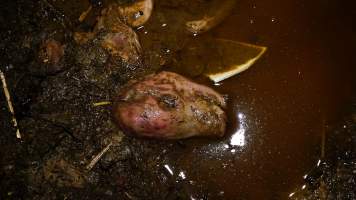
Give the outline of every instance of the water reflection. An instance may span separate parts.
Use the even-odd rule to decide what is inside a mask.
[[[296,192],[293,192],[289,194],[289,198],[293,197],[295,193]]]
[[[247,129],[246,119],[245,115],[242,113],[238,113],[237,118],[238,116],[239,124],[239,128],[232,136],[230,141],[230,145],[233,146],[241,146],[239,147],[245,146],[246,141],[245,137],[246,127]]]
[[[183,180],[186,179],[186,176],[183,171],[181,171],[178,176]]]
[[[167,164],[163,165],[163,166],[170,175],[176,178],[178,177],[176,177],[177,175],[180,180],[185,180],[187,177],[184,171],[179,171],[179,173],[175,175],[174,170],[174,166],[173,168],[171,167]]]

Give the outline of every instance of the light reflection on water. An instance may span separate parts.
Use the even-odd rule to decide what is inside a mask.
[[[232,136],[230,141],[230,145],[233,146],[238,146],[242,147],[245,146],[246,139],[245,138],[245,134],[247,125],[246,122],[246,118],[244,114],[239,112],[237,116],[239,120],[239,128]]]
[[[237,122],[239,125],[238,127],[230,137],[223,141],[216,143],[212,143],[207,145],[200,148],[199,152],[206,155],[206,156],[218,158],[220,159],[226,155],[228,155],[225,153],[231,153],[233,154],[237,152],[241,152],[246,147],[247,143],[247,136],[248,122],[247,118],[245,114],[241,112],[237,112],[236,114],[237,118]]]
[[[236,171],[231,169],[235,168],[235,161],[240,159],[240,153],[246,150],[246,148],[249,142],[247,134],[248,134],[248,130],[251,125],[247,113],[239,111],[234,111],[236,117],[235,120],[238,125],[232,133],[228,134],[226,138],[216,142],[215,143],[211,142],[197,148],[193,151],[194,155],[193,160],[205,160],[211,167],[209,168],[206,166],[202,168],[203,172],[208,174],[213,173],[217,169],[222,169],[229,170],[235,175]],[[196,172],[191,169],[192,165],[187,166],[181,165],[177,163],[166,163],[162,165],[163,169],[166,173],[166,177],[171,177],[176,184],[185,185],[186,188],[191,188],[186,191],[190,194],[190,199],[200,199],[200,194],[195,192],[199,187],[193,182],[205,181],[199,179],[199,175],[195,174]],[[224,190],[221,190],[219,195],[222,197],[224,196]]]
[[[182,180],[186,179],[186,176],[184,172],[182,171],[181,171],[178,176],[182,179],[184,179]]]

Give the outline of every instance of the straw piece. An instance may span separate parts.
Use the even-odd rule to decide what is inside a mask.
[[[10,95],[7,85],[4,73],[0,70],[0,77],[2,84],[4,92],[7,102],[9,110],[12,116],[12,119],[13,125],[16,129],[16,137],[19,139],[21,139],[21,134],[19,129],[18,124],[16,119],[14,110]]]
[[[80,21],[78,22],[83,22],[92,9],[92,8],[91,4],[88,9],[81,14],[78,20]]]
[[[112,103],[108,101],[105,101],[101,102],[93,103],[94,108],[95,107],[99,106],[108,105]]]
[[[110,148],[112,146],[112,142],[110,142],[103,150],[96,155],[86,167],[87,170],[91,170],[101,158]]]

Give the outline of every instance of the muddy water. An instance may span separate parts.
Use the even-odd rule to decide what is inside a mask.
[[[322,155],[322,136],[329,124],[341,117],[347,107],[352,102],[355,71],[355,62],[352,54],[355,50],[356,39],[352,32],[352,6],[345,3],[341,4],[336,1],[283,1],[279,0],[269,1],[257,0],[255,1],[239,1],[232,15],[220,26],[208,33],[209,37],[222,38],[252,43],[269,47],[267,53],[249,70],[239,75],[215,85],[200,76],[196,80],[211,86],[229,97],[228,115],[229,119],[228,131],[225,138],[217,140],[192,139],[185,141],[185,150],[181,152],[179,158],[171,163],[162,163],[162,167],[178,182],[183,182],[191,193],[191,199],[201,199],[202,195],[214,199],[285,199],[298,188],[302,187],[304,175],[317,164]],[[143,40],[150,38],[150,32],[141,35]],[[197,36],[198,40],[205,36]],[[162,29],[162,38],[165,33]]]

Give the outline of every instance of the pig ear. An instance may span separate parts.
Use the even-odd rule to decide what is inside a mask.
[[[141,26],[148,21],[152,13],[153,7],[153,0],[138,0],[133,3],[125,6],[120,7],[119,11],[120,11],[121,16],[127,24],[131,26],[132,27],[137,27]]]

